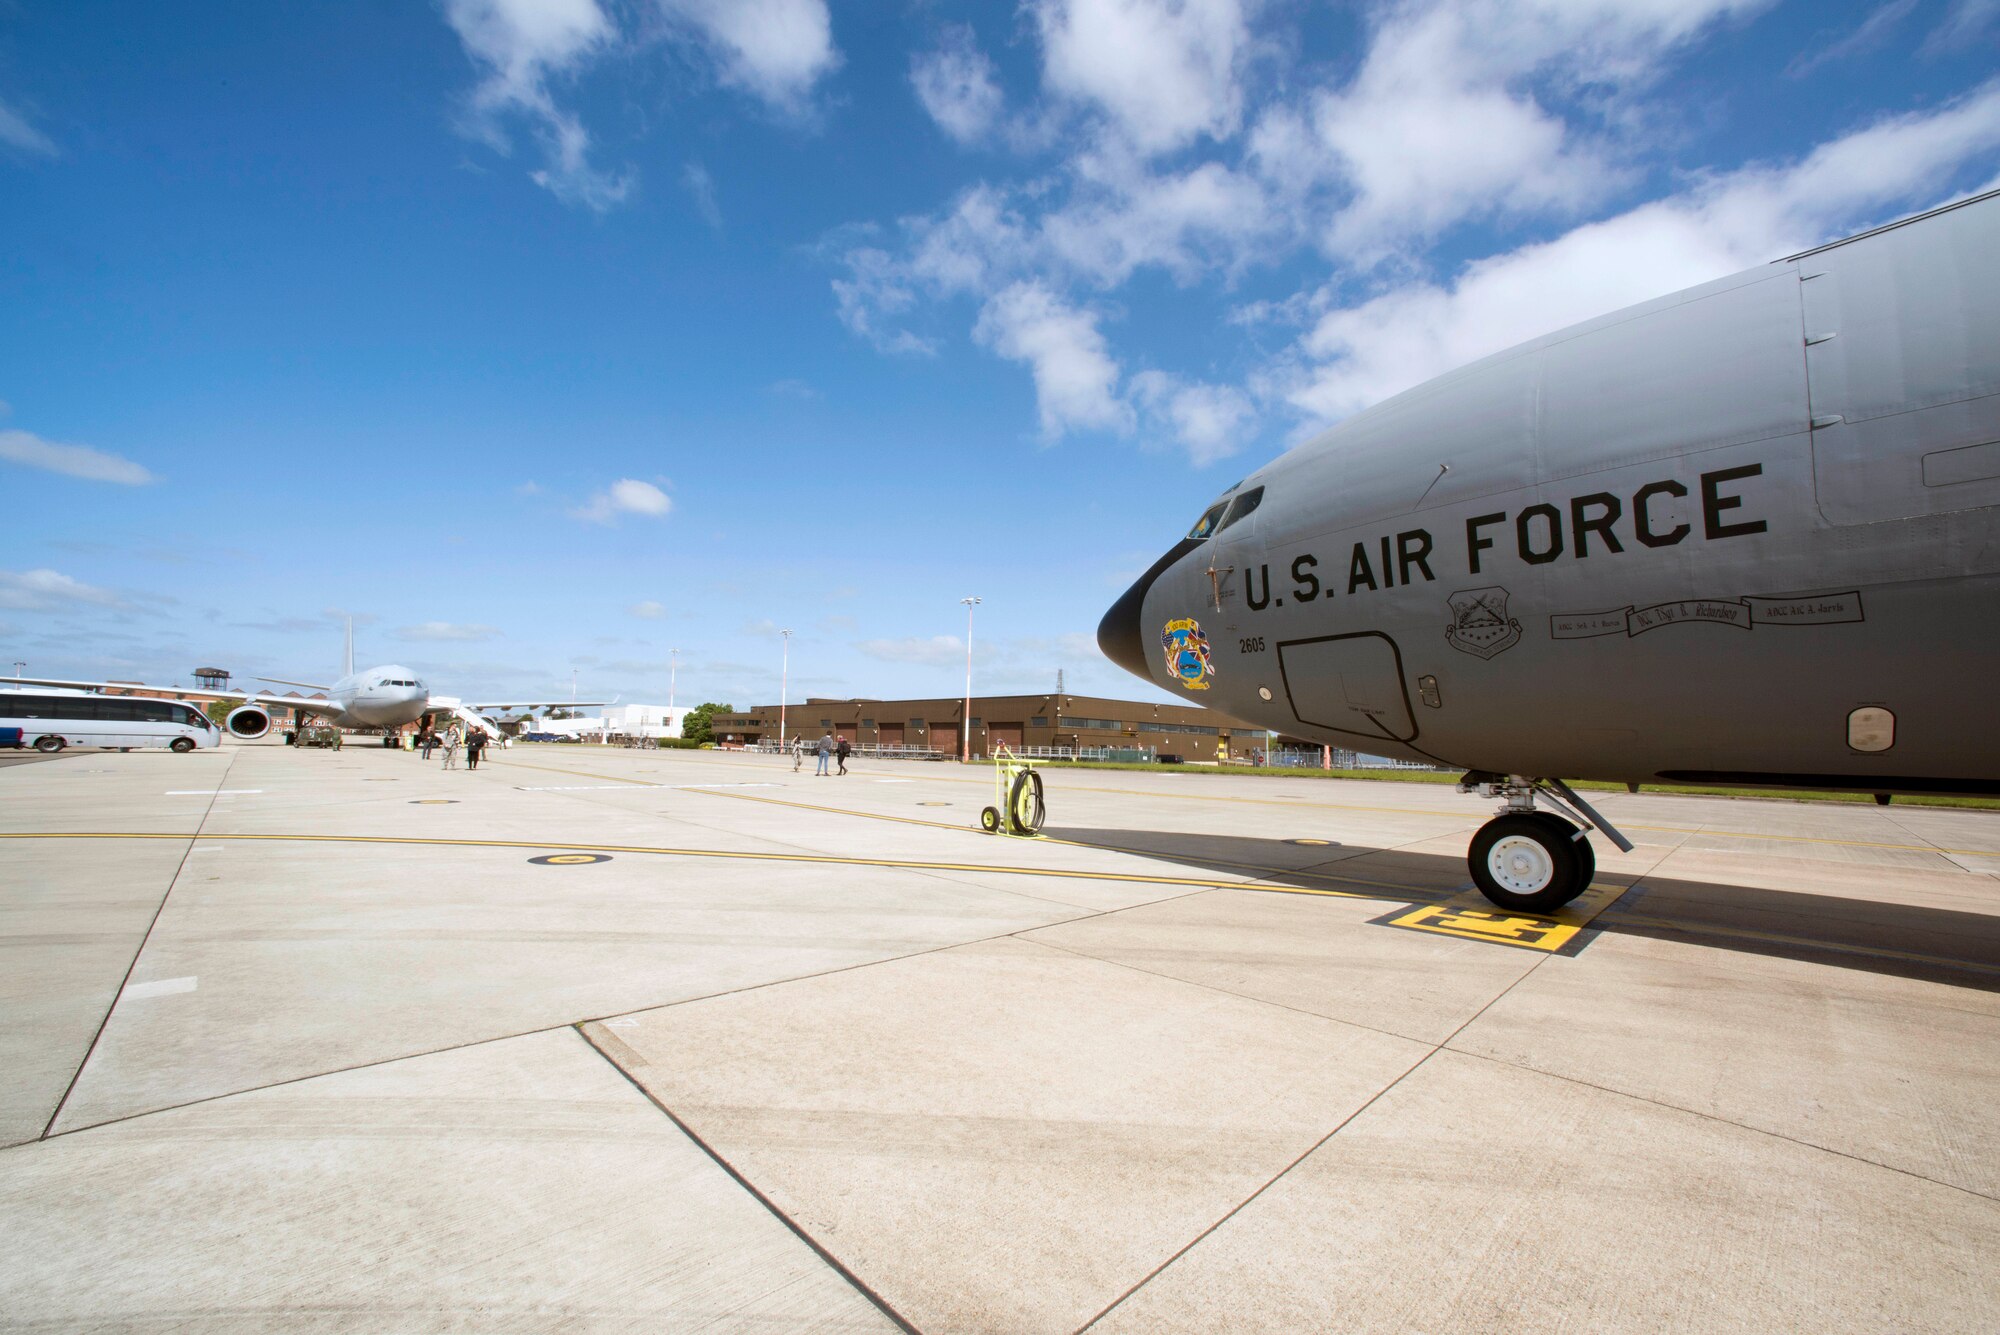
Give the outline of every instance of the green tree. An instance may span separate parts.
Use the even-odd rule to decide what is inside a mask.
[[[711,702],[706,702],[690,710],[684,717],[682,735],[684,739],[697,744],[713,742],[713,720],[715,715],[735,712],[732,704]]]
[[[202,707],[207,716],[219,726],[224,725],[228,715],[236,706],[236,701],[214,700],[205,703]]]

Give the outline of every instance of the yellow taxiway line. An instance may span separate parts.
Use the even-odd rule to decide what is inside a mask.
[[[704,787],[673,790],[697,792],[702,795],[847,816],[857,818],[907,824],[978,835],[985,839],[994,837],[979,828],[962,824],[835,807]],[[1216,865],[1263,876],[1272,875],[1296,876],[1348,885],[1362,885],[1396,892],[1399,896],[1407,892],[1428,893],[1412,887],[1351,876],[1219,859],[1203,859]],[[1172,859],[1169,855],[1146,849],[1115,845],[1086,843],[1042,834],[1036,841],[1062,846],[1112,852],[1133,856]],[[583,772],[529,766],[577,775]],[[637,779],[620,781],[637,784]],[[668,785],[647,785],[664,788]]]
[[[1319,802],[1308,799],[1285,799],[1163,792],[1065,784],[1065,791],[1085,792],[1210,803],[1256,804],[1298,810],[1312,809],[1429,816],[1462,824],[1477,820],[1476,815],[1425,809]],[[1619,829],[1731,839],[1918,852],[1945,855],[2000,857],[2000,849],[1975,850],[1883,842],[1720,830],[1705,828],[1618,823]],[[533,768],[642,786],[671,787],[599,773],[522,764],[519,768]],[[918,782],[984,785],[986,781],[941,775],[925,777]],[[782,770],[781,766],[765,767]]]
[[[1437,893],[1412,887],[1380,887],[1394,893],[1297,887],[1247,881],[973,863],[572,842],[345,835],[143,832],[10,832],[0,832],[0,840],[150,840],[271,842],[513,849],[870,867],[920,871],[949,871],[1270,893],[1428,904],[1439,901]],[[1739,928],[1686,923],[1625,911],[1615,915],[1616,925],[1679,931],[1699,941],[1703,936],[1771,943],[1867,958],[1879,958],[1998,976],[2000,966],[1884,948],[1831,943],[1794,935]],[[1586,925],[1627,888],[1603,883],[1592,888],[1606,894],[1601,904],[1579,906]],[[1560,911],[1550,921],[1559,924],[1566,915]]]
[[[301,834],[126,832],[0,832],[0,840],[64,839],[93,840],[115,839],[325,843],[521,849],[870,867],[915,870],[1006,874],[1034,877],[1226,889],[1381,900],[1383,895],[1352,891],[1271,885],[1214,878],[1201,878],[924,860],[868,858],[828,855],[544,841]],[[1393,898],[1424,900],[1432,893],[1414,887],[1386,887],[1399,891]]]

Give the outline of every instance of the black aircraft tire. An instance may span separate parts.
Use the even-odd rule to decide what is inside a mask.
[[[980,816],[981,829],[990,834],[998,833],[1001,827],[1001,814],[996,808],[989,806],[982,809]]]
[[[1587,890],[1594,879],[1596,871],[1596,863],[1594,847],[1587,836],[1579,839],[1574,837],[1579,827],[1563,817],[1551,812],[1537,811],[1534,816],[1550,825],[1560,838],[1571,842],[1581,861],[1582,888]]]
[[[1474,835],[1468,854],[1468,866],[1479,891],[1498,907],[1515,912],[1542,913],[1561,908],[1588,888],[1595,858],[1586,840],[1571,839],[1577,827],[1548,813],[1507,813],[1489,822]]]
[[[1009,794],[1008,817],[1011,831],[1015,834],[1033,834],[1041,828],[1046,815],[1042,777],[1036,770],[1026,769],[1016,777]]]

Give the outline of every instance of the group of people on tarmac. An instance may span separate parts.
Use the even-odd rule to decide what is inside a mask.
[[[849,740],[844,736],[837,738],[829,733],[823,735],[816,746],[817,766],[815,776],[829,776],[829,759],[837,762],[837,776],[845,776],[847,772],[847,760],[852,750]],[[794,758],[794,772],[800,771],[805,751],[802,735],[795,734],[789,744]]]
[[[442,735],[427,727],[417,739],[423,759],[428,760],[434,747],[441,747],[443,751],[443,769],[457,769],[457,759],[460,748],[464,747],[467,770],[476,770],[489,740],[485,730],[476,728],[468,731],[459,722],[454,722]]]

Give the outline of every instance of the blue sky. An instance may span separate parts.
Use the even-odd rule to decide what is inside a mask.
[[[1095,652],[1094,624],[1115,594],[1240,474],[1381,397],[1515,341],[1995,184],[2000,167],[2000,0],[1356,0],[1027,0],[1019,5],[827,0],[474,0],[176,5],[0,2],[0,658],[37,674],[181,681],[195,665],[322,680],[337,671],[341,615],[355,615],[358,659],[413,664],[439,689],[476,696],[585,692],[664,700],[668,650],[679,648],[679,702],[776,700],[782,627],[793,629],[791,695],[939,695],[962,686],[965,595],[976,593],[979,690],[1052,690],[1155,698]]]

